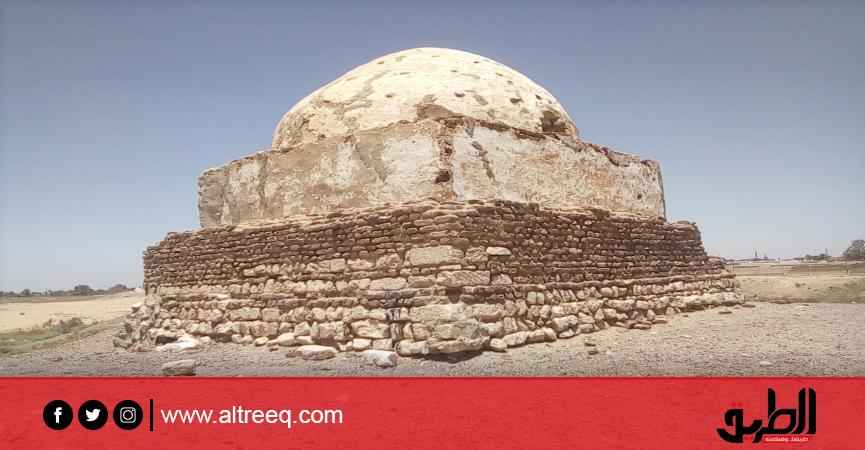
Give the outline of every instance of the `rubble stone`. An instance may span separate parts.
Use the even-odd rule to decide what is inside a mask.
[[[399,361],[399,356],[394,351],[374,350],[364,350],[361,354],[364,358],[377,366],[382,368],[395,367]]]
[[[190,376],[195,375],[196,364],[194,359],[184,359],[165,363],[160,367],[164,376]]]
[[[308,360],[320,360],[332,358],[337,354],[337,350],[332,347],[317,345],[304,345],[296,348],[296,353],[301,359]]]

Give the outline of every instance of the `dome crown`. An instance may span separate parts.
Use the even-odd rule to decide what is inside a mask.
[[[281,120],[274,134],[272,148],[279,149],[363,130],[378,128],[401,122],[413,122],[425,118],[448,117],[466,117],[539,133],[566,133],[578,139],[578,131],[559,102],[547,91],[524,75],[496,61],[463,51],[438,48],[416,48],[386,55],[359,66],[302,99]]]

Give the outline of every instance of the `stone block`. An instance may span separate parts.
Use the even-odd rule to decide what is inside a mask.
[[[514,347],[519,346],[525,344],[528,338],[528,333],[524,331],[518,332],[506,335],[502,340],[509,347]]]
[[[464,352],[469,351],[477,351],[482,349],[485,340],[481,338],[469,338],[461,337],[454,340],[439,340],[433,339],[426,341],[424,341],[430,354],[447,354]]]
[[[491,281],[491,275],[490,271],[482,270],[475,271],[467,270],[458,270],[456,271],[444,271],[439,273],[437,277],[438,283],[449,287],[458,287],[484,285],[489,285]]]
[[[304,345],[297,348],[295,352],[301,359],[308,360],[319,360],[328,359],[336,356],[337,350],[333,347],[317,345]]]
[[[404,278],[396,277],[391,278],[385,278],[375,279],[371,280],[369,288],[372,290],[397,290],[405,288],[407,284],[406,280]]]
[[[509,256],[512,254],[510,249],[502,247],[487,247],[485,251],[487,255],[494,256]]]
[[[387,323],[383,323],[370,319],[360,321],[352,322],[350,326],[353,336],[371,339],[389,338],[389,326]]]
[[[432,339],[445,340],[450,340],[462,338],[473,339],[481,337],[484,330],[481,328],[480,323],[475,320],[464,320],[456,322],[437,325],[433,331],[432,335]]]
[[[463,258],[464,252],[449,245],[441,245],[430,247],[419,247],[413,248],[407,251],[406,256],[407,261],[413,266],[420,267],[425,267],[438,266],[448,264],[459,264]]]
[[[196,363],[194,359],[184,359],[165,363],[160,367],[164,376],[190,376],[195,375]]]
[[[399,362],[399,358],[396,352],[381,350],[366,350],[361,353],[363,358],[370,363],[382,368],[395,367]]]
[[[434,304],[411,308],[409,314],[410,318],[412,322],[433,322],[438,323],[453,322],[468,319],[470,314],[469,310],[466,304],[462,303],[454,304]],[[417,331],[414,332],[417,336]]]

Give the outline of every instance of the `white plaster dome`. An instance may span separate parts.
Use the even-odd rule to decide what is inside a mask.
[[[416,48],[386,55],[359,66],[302,99],[282,118],[274,134],[272,148],[279,149],[360,131],[427,118],[462,116],[538,133],[563,133],[578,138],[578,131],[562,106],[550,93],[524,75],[496,61],[463,51],[439,48]]]

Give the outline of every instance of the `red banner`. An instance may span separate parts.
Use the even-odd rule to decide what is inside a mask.
[[[240,448],[331,447],[354,448],[440,447],[513,448],[584,447],[619,448],[708,448],[754,446],[821,448],[862,448],[865,437],[861,411],[865,402],[865,378],[1,378],[0,387],[0,448]]]

